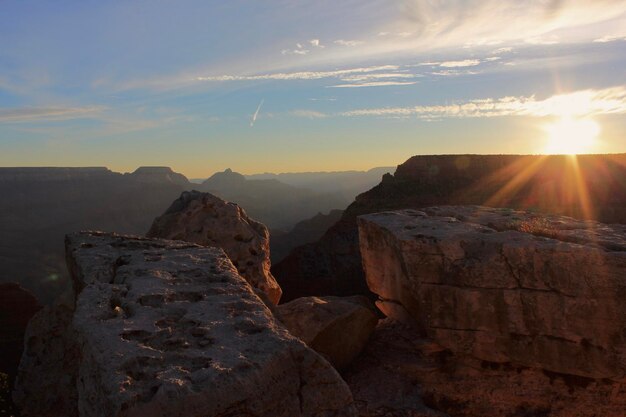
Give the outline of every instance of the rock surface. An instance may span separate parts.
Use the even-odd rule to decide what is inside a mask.
[[[357,197],[344,213],[341,220],[335,225],[317,242],[298,247],[282,261],[273,265],[272,272],[283,289],[283,301],[305,296],[367,294],[359,247],[357,216],[386,210],[415,209],[438,205],[480,205],[538,210],[542,212],[596,220],[607,223],[626,223],[626,153],[609,155],[548,156],[510,155],[455,155],[415,156],[398,166],[394,175],[384,175],[380,184]]]
[[[277,306],[277,313],[280,320],[286,326],[290,333],[306,343],[310,347],[323,355],[338,369],[342,369],[349,365],[356,356],[361,352],[375,327],[378,320],[378,316],[371,302],[364,296],[345,297],[305,297]]]
[[[23,348],[23,337],[28,323],[34,314],[42,308],[41,304],[37,300],[32,294],[20,286],[16,283],[0,283],[0,371],[14,377],[19,363]]]
[[[201,245],[219,247],[224,250],[240,274],[254,287],[263,291],[272,303],[277,304],[282,292],[270,271],[269,236],[267,228],[262,224],[248,217],[243,209],[234,203],[230,203],[208,193],[193,191],[183,193],[162,216],[156,218],[147,235],[149,237],[187,241]]]
[[[466,355],[494,363],[510,363],[566,374],[624,382],[626,376],[626,253],[626,226],[577,221],[568,217],[539,215],[515,210],[449,206],[428,208],[423,211],[407,210],[359,216],[359,229],[364,267],[369,287],[384,301],[399,305],[416,321],[420,329],[436,342],[458,355]]]
[[[416,328],[388,319],[380,321],[364,351],[348,370],[342,374],[350,387],[361,417],[431,417],[444,415],[454,417],[623,417],[626,409],[626,385],[611,382],[550,373],[536,369],[488,363],[477,360],[463,361],[424,336]]]
[[[76,292],[76,303],[69,320],[55,320],[50,311],[37,314],[30,325],[26,351],[21,363],[15,399],[22,409],[22,416],[240,416],[353,416],[355,411],[350,391],[330,364],[286,331],[240,275],[222,250],[178,241],[168,241],[94,232],[84,232],[66,237],[68,264]],[[56,393],[64,404],[74,405],[73,409],[52,406],[49,396]],[[61,372],[62,359],[75,365],[75,372]],[[58,342],[45,340],[52,331],[60,336]]]

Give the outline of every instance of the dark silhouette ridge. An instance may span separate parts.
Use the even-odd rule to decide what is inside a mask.
[[[434,205],[455,204],[468,204],[529,209],[543,212],[597,220],[607,223],[626,223],[626,154],[581,155],[576,158],[561,155],[549,156],[513,155],[450,155],[414,156],[398,167],[394,175],[384,175],[380,184],[357,197],[344,213],[341,219],[317,242],[298,247],[281,262],[273,266],[272,271],[283,289],[283,302],[305,295],[348,295],[369,293],[364,281],[358,242],[356,219],[358,215],[393,209],[418,208]]]

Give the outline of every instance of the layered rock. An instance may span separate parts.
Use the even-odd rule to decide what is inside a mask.
[[[342,375],[350,387],[361,416],[366,417],[432,417],[436,416],[471,417],[588,417],[592,416],[613,417],[623,417],[626,409],[626,385],[604,380],[596,380],[548,372],[538,369],[486,362],[466,357],[462,360],[424,336],[419,330],[411,326],[388,319],[380,321],[364,351],[349,369],[345,370]]]
[[[420,329],[436,342],[458,355],[466,355],[490,362],[522,365],[560,373],[620,381],[626,377],[626,305],[623,301],[626,294],[626,226],[577,221],[568,217],[536,215],[528,212],[480,207],[433,207],[423,211],[407,210],[361,216],[358,221],[364,269],[370,289],[381,297],[383,310],[393,316],[397,310],[403,310],[416,321]],[[386,310],[386,303],[396,307]]]
[[[323,355],[338,369],[346,368],[363,349],[378,321],[378,316],[372,304],[367,298],[362,296],[346,297],[305,297],[277,306],[277,314],[281,322],[285,324],[290,333],[303,341],[310,347]]]
[[[155,219],[147,235],[151,237],[186,241],[206,246],[220,247],[224,250],[240,274],[254,287],[262,290],[272,303],[277,304],[282,293],[281,289],[270,272],[269,235],[267,228],[262,224],[248,217],[243,209],[234,203],[230,203],[208,193],[192,191],[183,193],[162,216]]]
[[[66,242],[68,264],[76,292],[75,307],[68,310],[54,309],[59,314],[69,310],[69,318],[55,320],[50,311],[38,313],[29,327],[26,350],[21,363],[15,398],[22,409],[22,416],[228,416],[239,415],[264,416],[355,416],[352,398],[348,388],[328,362],[288,333],[256,295],[222,250],[183,242],[142,238],[95,232],[84,232],[68,236]],[[58,395],[56,400],[70,407],[54,407],[49,397],[52,393]],[[74,365],[67,370],[61,371],[63,360]],[[59,337],[44,340],[51,332]]]
[[[626,223],[626,153],[607,155],[550,156],[540,155],[453,155],[415,156],[398,166],[394,175],[384,175],[380,184],[357,197],[344,213],[341,220],[317,242],[298,247],[287,257],[273,266],[272,271],[282,288],[284,301],[311,295],[350,295],[367,293],[360,252],[356,218],[360,215],[389,210],[426,207],[436,205],[481,205],[539,210],[543,212],[597,220],[608,223]]]

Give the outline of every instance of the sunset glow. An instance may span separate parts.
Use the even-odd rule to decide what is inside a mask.
[[[597,138],[600,132],[600,126],[594,121],[590,119],[576,119],[568,117],[564,117],[559,120],[546,126],[545,130],[548,136],[548,141],[544,153],[549,154],[567,154],[571,155],[585,153],[592,153],[597,142]]]

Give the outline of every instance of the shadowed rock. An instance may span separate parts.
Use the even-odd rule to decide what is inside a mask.
[[[344,297],[330,297],[305,297],[277,306],[277,313],[279,318],[293,335],[304,341],[307,345],[323,355],[338,369],[344,369],[361,352],[375,327],[378,319],[375,309],[369,300],[364,296]]]
[[[626,376],[626,305],[623,300],[626,295],[626,226],[579,221],[567,217],[536,215],[528,212],[480,207],[432,207],[422,211],[405,210],[361,216],[358,220],[363,263],[369,288],[382,299],[381,309],[392,317],[405,321],[407,315],[413,318],[421,330],[439,344],[460,355],[467,355],[490,362],[523,365],[571,375],[619,380]],[[406,310],[406,314],[398,317],[397,310]],[[396,306],[392,310],[386,304]]]
[[[263,291],[272,303],[277,304],[282,293],[281,289],[270,272],[269,243],[269,233],[264,225],[248,217],[243,209],[236,204],[227,202],[208,193],[192,191],[183,193],[162,216],[155,219],[147,235],[149,237],[188,241],[205,246],[219,247],[224,250],[242,276],[254,287]]]
[[[56,320],[48,310],[36,315],[29,327],[27,349],[22,359],[15,398],[25,416],[236,416],[356,416],[350,390],[329,363],[287,332],[239,274],[222,249],[204,247],[184,242],[152,239],[94,232],[83,232],[66,238],[68,266],[74,281],[76,304],[72,309],[55,308],[57,312],[69,311],[69,319]],[[54,408],[50,395],[57,395],[57,400],[74,407]],[[74,365],[63,371],[62,360]],[[53,333],[57,338],[45,339]]]

